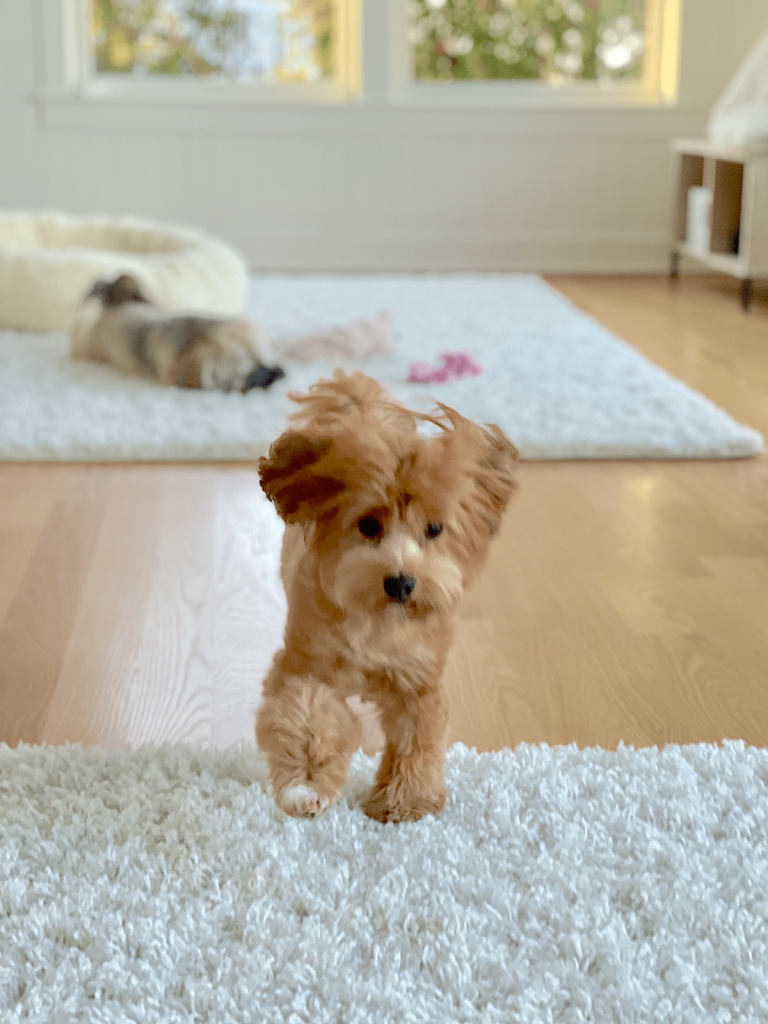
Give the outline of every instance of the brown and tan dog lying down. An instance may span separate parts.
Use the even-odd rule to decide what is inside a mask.
[[[125,274],[112,281],[98,281],[87,295],[78,313],[70,336],[72,356],[105,362],[123,370],[150,376],[162,384],[209,390],[246,391],[256,387],[265,389],[285,374],[280,367],[266,365],[269,360],[266,338],[255,324],[246,319],[200,315],[195,313],[169,314],[154,306],[131,275]]]

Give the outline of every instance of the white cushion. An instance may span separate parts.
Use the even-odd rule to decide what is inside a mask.
[[[113,278],[125,271],[134,275],[148,295],[159,307],[170,310],[191,309],[226,315],[243,313],[247,288],[247,266],[235,250],[220,241],[194,229],[129,217],[98,216],[79,218],[55,211],[0,213],[0,327],[39,331],[68,330],[81,300],[96,280]]]
[[[768,147],[768,32],[765,32],[754,44],[712,109],[706,132],[713,141],[722,145],[748,148],[760,152],[765,152]]]

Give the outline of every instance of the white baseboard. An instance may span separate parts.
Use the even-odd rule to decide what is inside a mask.
[[[617,234],[585,233],[478,236],[446,234],[416,237],[362,237],[355,235],[337,235],[318,237],[279,234],[232,240],[238,245],[256,271],[537,271],[547,273],[634,274],[658,274],[668,272],[671,238],[663,233],[650,231]]]

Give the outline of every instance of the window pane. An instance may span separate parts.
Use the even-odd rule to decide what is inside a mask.
[[[417,80],[436,81],[518,79],[539,79],[555,84],[584,80],[639,80],[642,70],[644,0],[409,0],[409,40],[413,49],[414,75]]]
[[[334,0],[91,0],[90,35],[98,74],[219,76],[243,82],[311,82],[333,77],[336,16]]]

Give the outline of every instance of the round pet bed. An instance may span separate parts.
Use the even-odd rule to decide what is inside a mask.
[[[154,303],[168,310],[190,309],[226,315],[243,313],[247,287],[247,268],[241,257],[229,246],[194,229],[128,217],[93,217],[79,218],[56,212],[0,214],[0,327],[38,331],[68,330],[81,300],[97,279],[111,279],[124,272],[133,274]]]

